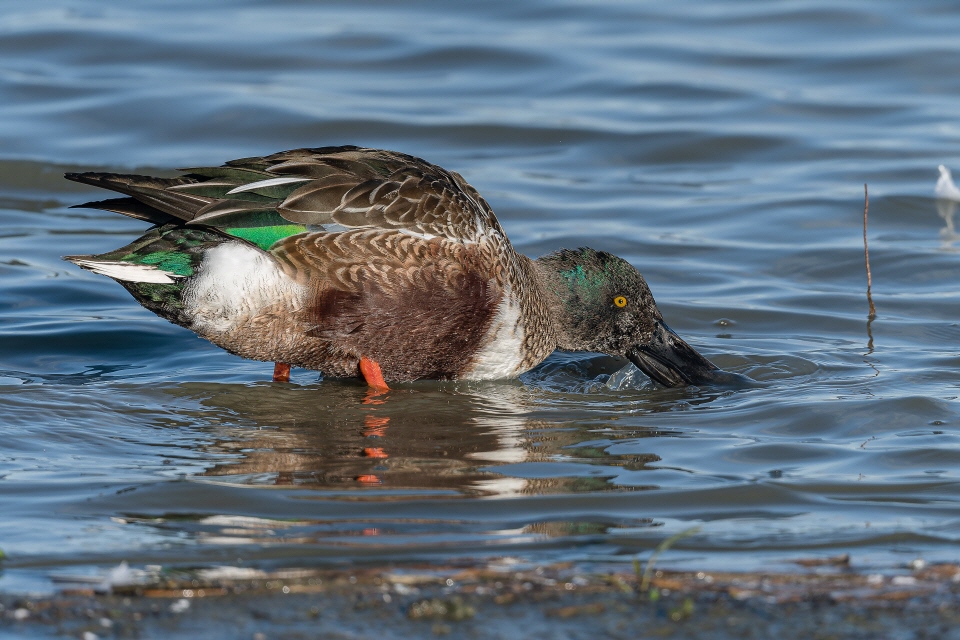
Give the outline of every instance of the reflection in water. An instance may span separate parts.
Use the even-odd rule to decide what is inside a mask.
[[[186,385],[187,392],[205,391],[201,404],[217,409],[220,415],[241,416],[240,426],[218,431],[214,449],[238,455],[236,460],[215,465],[202,475],[244,484],[293,485],[339,491],[381,489],[374,494],[353,496],[383,500],[422,498],[429,495],[504,496],[637,489],[616,485],[602,467],[617,467],[636,470],[659,458],[655,455],[621,457],[607,454],[603,448],[578,446],[590,438],[597,425],[565,422],[562,427],[549,421],[527,417],[534,405],[530,390],[518,384],[457,385],[399,388],[383,394],[355,386],[326,382],[324,388],[222,385]]]
[[[955,228],[954,217],[957,207],[957,201],[942,199],[937,199],[936,203],[938,214],[945,222],[944,228],[940,230],[939,234],[943,242],[942,249],[956,253],[957,249],[954,245],[960,237]]]
[[[328,381],[314,386],[201,384],[178,385],[172,392],[199,401],[213,425],[207,429],[214,439],[201,446],[205,454],[220,461],[197,476],[224,488],[243,486],[265,490],[278,485],[310,491],[308,497],[350,506],[349,512],[321,510],[330,515],[306,516],[295,504],[280,517],[251,516],[246,504],[248,491],[227,492],[234,504],[219,503],[211,516],[193,506],[189,517],[143,517],[128,511],[124,518],[211,544],[355,544],[362,539],[365,545],[389,535],[391,545],[428,545],[489,538],[511,541],[607,534],[611,529],[652,526],[649,518],[599,515],[558,517],[549,513],[533,514],[516,501],[508,500],[495,518],[474,522],[470,516],[451,516],[444,505],[466,499],[483,500],[591,492],[637,491],[655,486],[618,482],[618,474],[647,471],[646,465],[661,460],[655,453],[618,455],[607,452],[611,441],[677,434],[633,428],[610,432],[608,415],[599,422],[595,417],[558,423],[534,415],[544,410],[543,392],[515,383],[422,383],[376,393],[355,384]],[[385,514],[380,505],[402,502],[413,510]]]

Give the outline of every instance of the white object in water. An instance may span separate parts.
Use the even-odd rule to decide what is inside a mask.
[[[953,180],[950,170],[943,165],[939,165],[940,176],[935,187],[935,195],[939,198],[956,201],[960,201],[960,191]]]

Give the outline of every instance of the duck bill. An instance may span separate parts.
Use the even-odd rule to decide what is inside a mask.
[[[626,355],[641,371],[657,383],[668,387],[709,384],[723,380],[724,372],[702,356],[661,321],[655,324],[653,335],[648,343],[634,347]]]

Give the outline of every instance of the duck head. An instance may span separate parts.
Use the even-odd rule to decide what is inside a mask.
[[[664,386],[698,385],[724,383],[737,376],[722,371],[692,348],[665,324],[648,286],[639,271],[628,262],[612,254],[587,248],[562,250],[537,259],[535,263],[540,274],[552,313],[560,349],[598,352],[628,358],[651,379]]]

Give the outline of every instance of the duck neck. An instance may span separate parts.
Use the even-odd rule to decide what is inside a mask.
[[[541,294],[542,304],[549,319],[552,335],[556,341],[555,348],[573,351],[585,350],[586,346],[579,340],[575,336],[571,330],[575,324],[570,316],[569,304],[571,295],[569,285],[553,265],[543,257],[530,261],[531,268],[539,285],[538,290]]]

